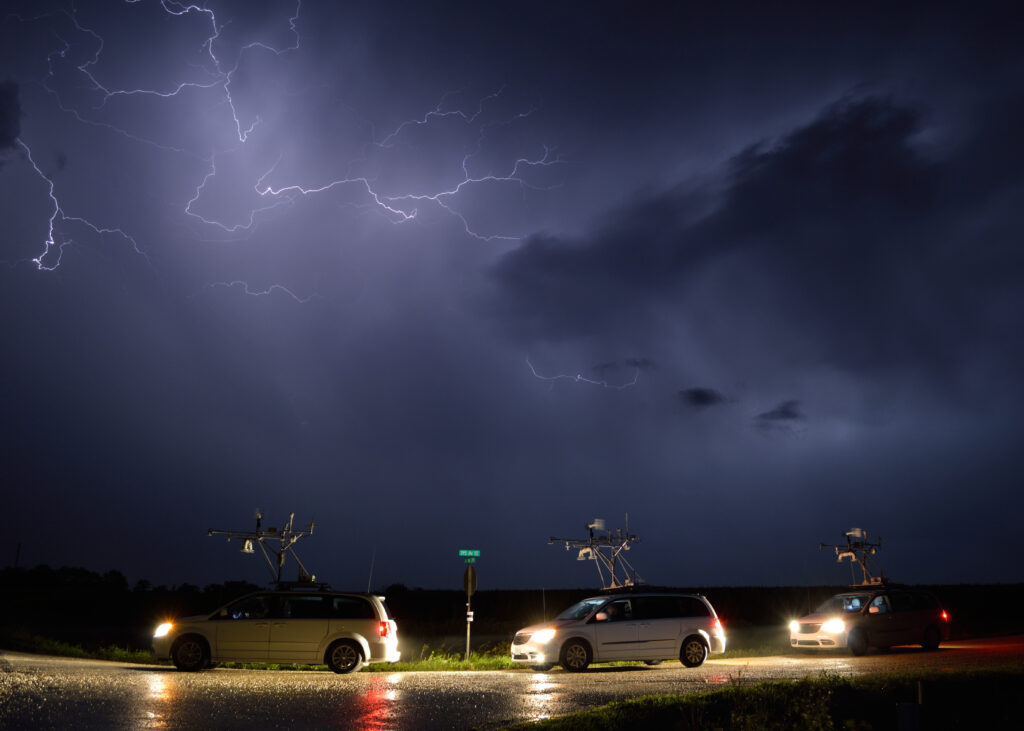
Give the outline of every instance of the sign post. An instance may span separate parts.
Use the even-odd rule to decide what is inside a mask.
[[[466,564],[463,583],[467,598],[466,607],[466,644],[465,661],[468,662],[470,655],[470,630],[473,619],[473,613],[471,609],[471,598],[477,587],[477,573],[474,565],[477,559],[480,555],[480,551],[475,549],[460,549],[459,556],[463,558],[465,564]]]

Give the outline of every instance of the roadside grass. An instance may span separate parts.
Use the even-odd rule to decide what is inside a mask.
[[[695,694],[646,696],[612,703],[598,708],[553,719],[510,726],[514,729],[543,729],[547,731],[606,731],[644,727],[683,731],[709,729],[822,731],[831,730],[865,731],[869,729],[902,728],[954,729],[973,728],[1013,728],[1019,725],[1019,709],[1014,701],[1024,678],[1024,663],[997,669],[942,670],[923,673],[846,677],[829,672],[795,681],[768,681],[746,685],[741,677],[733,678],[730,687]]]
[[[133,663],[155,663],[153,654],[149,651],[111,645],[89,648],[41,636],[20,628],[9,629],[5,628],[0,631],[0,647],[16,651],[38,654]]]

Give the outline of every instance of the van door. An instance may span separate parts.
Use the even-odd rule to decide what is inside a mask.
[[[634,610],[638,625],[638,656],[642,659],[651,659],[674,657],[681,638],[679,637],[683,608],[680,601],[681,597],[667,596],[638,597],[633,600]]]
[[[923,634],[923,629],[919,632],[915,629],[921,622],[921,614],[912,594],[906,591],[896,591],[891,594],[893,609],[893,625],[892,644],[896,645],[909,644],[915,644],[920,641]]]
[[[637,623],[633,616],[631,599],[620,599],[607,603],[597,614],[607,614],[607,620],[594,622],[595,644],[595,661],[603,661],[611,659],[624,659],[637,657]]]
[[[327,633],[329,622],[327,596],[314,594],[294,594],[280,597],[278,608],[271,622],[269,649],[269,659],[273,662],[318,663],[323,661],[318,652],[320,645]]]
[[[222,610],[212,619],[217,622],[215,647],[211,648],[213,657],[219,660],[232,660],[256,662],[266,662],[268,655],[272,595],[259,594],[240,599]]]
[[[893,609],[892,599],[889,594],[884,593],[874,596],[869,604],[863,617],[861,626],[867,633],[869,645],[879,647],[888,647],[899,642],[899,630],[897,616]]]

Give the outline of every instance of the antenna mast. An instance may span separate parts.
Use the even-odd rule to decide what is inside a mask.
[[[226,535],[229,542],[234,539],[242,540],[241,553],[251,554],[255,552],[254,546],[258,546],[265,559],[272,576],[272,581],[282,585],[282,573],[286,558],[289,554],[299,567],[298,581],[303,583],[315,581],[315,577],[308,572],[294,551],[294,545],[301,537],[313,534],[314,524],[312,520],[306,530],[293,528],[294,513],[290,513],[287,523],[281,530],[272,527],[262,528],[263,513],[258,508],[255,513],[256,527],[255,531],[244,531],[209,529],[208,536],[218,535]],[[276,542],[277,546],[267,545]],[[273,561],[270,554],[274,555]]]
[[[629,544],[638,541],[639,537],[628,532],[628,512],[625,517],[626,529],[606,530],[604,520],[599,518],[587,525],[588,537],[583,539],[550,537],[548,544],[564,543],[566,550],[578,549],[577,560],[594,560],[603,589],[615,589],[644,583],[630,563],[622,554],[629,549]]]
[[[845,532],[846,544],[819,544],[819,550],[826,548],[833,548],[837,557],[837,562],[841,563],[845,559],[849,559],[851,563],[851,580],[854,580],[854,564],[859,566],[861,573],[861,586],[880,585],[886,583],[887,579],[876,561],[878,576],[873,574],[869,565],[872,556],[876,555],[881,546],[881,537],[874,543],[867,541],[867,531],[859,528],[852,528]]]

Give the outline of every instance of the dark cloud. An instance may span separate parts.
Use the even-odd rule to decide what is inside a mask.
[[[615,213],[589,236],[579,240],[537,235],[498,262],[492,273],[500,289],[494,311],[515,331],[534,338],[559,338],[586,335],[596,324],[634,315],[650,301],[664,298],[686,287],[688,279],[713,260],[745,252],[781,263],[797,261],[806,268],[807,286],[820,294],[829,292],[833,281],[843,279],[843,294],[860,287],[865,278],[878,271],[879,260],[901,232],[891,227],[908,225],[934,200],[936,171],[908,143],[920,127],[918,112],[882,98],[846,100],[828,107],[817,120],[778,141],[749,148],[733,159],[728,170],[729,185],[713,213],[698,218],[712,192],[676,189],[643,199]],[[857,281],[845,284],[851,273]]]
[[[756,420],[763,423],[778,422],[801,421],[806,418],[800,410],[800,400],[787,400],[782,402],[773,409],[757,415]]]
[[[725,397],[716,390],[708,388],[695,387],[679,391],[679,398],[687,405],[695,409],[701,410],[725,402]]]
[[[517,338],[558,341],[592,337],[596,329],[660,339],[656,324],[637,332],[636,324],[671,311],[692,319],[684,304],[712,273],[721,280],[714,317],[735,320],[727,326],[777,335],[773,348],[778,356],[829,363],[856,370],[885,368],[897,363],[930,362],[929,371],[953,373],[964,352],[962,342],[995,323],[984,284],[1022,263],[1020,250],[1006,233],[1019,225],[1006,209],[989,218],[989,225],[1006,225],[983,250],[974,246],[975,200],[1003,195],[1011,169],[988,162],[997,152],[978,155],[974,137],[925,152],[929,118],[920,108],[885,97],[847,98],[826,107],[815,120],[776,140],[751,146],[733,158],[724,172],[726,184],[720,194],[691,186],[652,195],[619,210],[583,237],[534,236],[497,263],[491,273],[497,289],[489,311]],[[1019,118],[1019,104],[1005,103],[1002,115],[976,118],[979,129],[1004,129],[1006,114]],[[969,192],[961,189],[964,177],[973,180]],[[697,216],[715,198],[711,213]],[[1012,156],[1022,148],[1014,141]]]
[[[626,359],[625,364],[630,367],[636,368],[642,370],[649,370],[657,367],[654,361],[645,357],[641,357],[639,358],[630,358]]]

